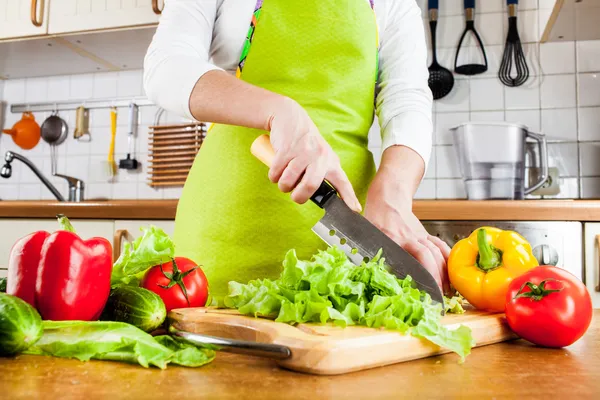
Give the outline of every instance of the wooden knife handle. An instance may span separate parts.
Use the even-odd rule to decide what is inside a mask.
[[[251,153],[258,159],[268,167],[270,168],[272,163],[275,156],[274,150],[270,142],[270,138],[267,134],[263,134],[256,139],[251,146]]]
[[[270,168],[275,156],[274,150],[270,142],[270,137],[265,134],[258,137],[251,146],[251,153],[264,164]],[[327,182],[323,181],[317,191],[312,195],[311,200],[320,207],[323,208],[325,204],[332,196],[337,195],[337,192],[334,187]]]

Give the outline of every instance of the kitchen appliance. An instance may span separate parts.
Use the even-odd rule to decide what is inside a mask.
[[[312,202],[325,210],[325,215],[312,229],[318,236],[331,246],[338,246],[354,264],[359,265],[366,261],[371,260],[381,251],[392,274],[404,279],[409,274],[413,279],[417,287],[430,295],[433,301],[443,304],[443,297],[441,289],[431,274],[410,254],[377,228],[361,215],[351,210],[341,198],[337,195],[337,191],[324,180],[311,198]],[[261,135],[253,143],[251,147],[251,153],[263,163],[270,167],[275,155],[268,135]]]
[[[438,237],[452,247],[460,240],[466,238],[476,229],[483,226],[492,226],[505,230],[510,230],[518,232],[530,243],[534,255],[541,265],[553,265],[565,269],[583,281],[584,277],[583,270],[583,227],[581,222],[561,221],[497,221],[489,220],[487,221],[422,221],[425,228],[430,234]]]
[[[475,27],[474,18],[475,20],[475,0],[464,0],[464,7],[466,19],[466,25],[458,45],[455,58],[455,72],[464,75],[472,75],[481,74],[487,71],[488,65],[487,57],[483,43]],[[459,55],[462,48],[463,43],[469,32],[471,32],[475,38],[477,45],[480,49],[485,64],[478,64],[474,63],[459,65],[458,64]]]
[[[518,0],[507,0],[508,10],[509,10],[508,31],[504,52],[498,75],[501,82],[505,85],[511,87],[515,87],[520,86],[526,82],[529,76],[529,72],[519,35],[517,25],[517,10]],[[516,74],[513,79],[513,65]]]
[[[432,57],[432,62],[429,68],[429,73],[428,84],[435,100],[445,97],[452,89],[454,85],[454,78],[452,72],[440,65],[437,60],[436,37],[436,33],[438,14],[438,0],[429,0],[428,4],[429,10],[430,27],[431,35]]]
[[[137,160],[134,156],[134,139],[136,134],[138,115],[138,106],[132,102],[129,106],[129,118],[128,141],[128,152],[125,159],[121,159],[119,162],[119,169],[133,170],[137,169],[139,164]]]
[[[544,135],[531,132],[524,125],[500,122],[467,122],[451,129],[454,139],[454,146],[457,152],[460,167],[467,194],[468,200],[505,199],[523,199],[525,195],[530,193],[543,186],[548,177],[548,163],[546,139]],[[532,139],[537,142],[540,152],[540,165],[531,167],[539,167],[541,171],[538,181],[533,186],[525,187],[525,163],[526,143],[527,139]]]
[[[396,331],[357,326],[342,328],[331,325],[301,324],[294,326],[266,319],[239,315],[237,310],[206,308],[186,308],[172,311],[169,316],[169,333],[181,340],[200,346],[214,348],[224,351],[273,358],[284,368],[316,375],[336,375],[428,357],[449,352],[450,351],[408,334],[402,335]],[[510,340],[516,337],[509,328],[502,313],[486,313],[469,309],[465,314],[448,314],[442,318],[442,324],[454,330],[460,325],[468,326],[476,343],[475,347]]]

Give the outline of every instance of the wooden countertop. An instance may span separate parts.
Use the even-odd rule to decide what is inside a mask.
[[[542,200],[502,201],[430,200],[414,202],[414,212],[420,220],[502,220],[515,221],[519,220],[534,221],[538,220],[579,221],[600,221],[600,200]],[[171,220],[175,218],[177,200],[120,200],[118,201],[88,201],[80,203],[45,201],[0,201],[0,218],[54,218],[56,214],[63,213],[71,218],[92,219],[130,219]]]
[[[536,347],[521,340],[476,348],[463,364],[458,364],[457,356],[450,354],[339,376],[321,377],[292,372],[278,368],[272,361],[245,356],[220,353],[212,364],[199,368],[168,367],[165,371],[114,362],[92,361],[85,363],[74,360],[34,356],[19,356],[15,358],[0,358],[0,397],[8,399],[120,399],[181,399],[185,398],[264,399],[331,399],[335,398],[362,399],[387,399],[474,398],[478,399],[525,398],[548,398],[563,399],[600,397],[600,310],[596,310],[592,324],[585,336],[567,349],[547,349]]]

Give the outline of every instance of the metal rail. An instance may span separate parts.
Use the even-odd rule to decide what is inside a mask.
[[[155,104],[145,97],[132,97],[130,98],[106,99],[90,99],[63,101],[32,103],[11,104],[10,109],[11,113],[34,112],[50,112],[57,111],[76,110],[78,107],[83,106],[87,109],[96,109],[116,107],[128,107],[132,102],[138,106],[150,106]]]

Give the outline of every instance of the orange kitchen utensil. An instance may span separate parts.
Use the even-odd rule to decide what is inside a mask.
[[[41,135],[40,127],[36,121],[34,115],[30,112],[24,112],[21,119],[15,123],[12,129],[6,129],[2,132],[11,135],[14,142],[16,144],[23,149],[29,150],[35,147],[38,143],[40,141]]]

